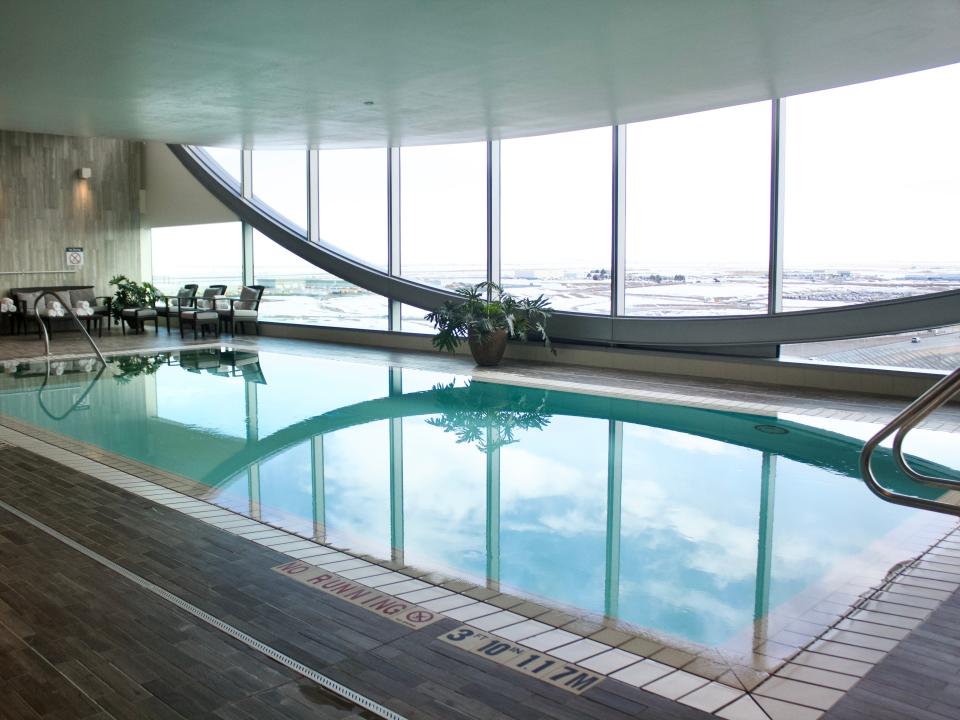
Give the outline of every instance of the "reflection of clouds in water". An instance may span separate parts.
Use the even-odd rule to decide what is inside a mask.
[[[405,511],[422,515],[443,517],[445,521],[455,523],[475,523],[484,521],[486,501],[486,458],[471,444],[456,444],[452,435],[426,424],[425,418],[406,418],[403,425],[404,451],[404,497]]]
[[[309,442],[296,445],[261,463],[259,471],[261,514],[264,520],[280,524],[303,533],[312,534],[312,466]]]
[[[723,485],[705,494],[700,485],[691,487],[667,473],[648,470],[631,474],[624,484],[621,500],[621,536],[628,554],[647,550],[668,557],[673,564],[712,575],[715,588],[739,581],[752,581],[756,569],[758,491],[751,485],[748,511],[735,521],[717,514],[717,508],[724,508]],[[551,439],[554,448],[564,440],[567,451],[563,460],[539,455],[525,444],[511,446],[503,451],[503,465],[518,482],[503,483],[504,527],[516,531],[543,532],[570,537],[606,534],[606,452],[587,454],[575,452],[585,444],[569,431],[580,429],[568,427]],[[736,461],[758,459],[757,454],[707,439],[646,427],[625,425],[625,435],[630,435],[630,451],[636,453],[641,444],[641,455],[659,460],[667,451],[685,467],[698,465],[701,451],[707,450],[713,455],[712,463],[718,462],[717,456],[729,456],[735,464],[729,471],[736,475]],[[631,466],[625,462],[625,478]]]
[[[605,512],[601,508],[593,509],[579,506],[568,509],[565,513],[553,513],[547,512],[540,516],[537,524],[528,529],[546,529],[555,534],[563,536],[576,536],[590,534],[606,534]],[[510,528],[516,530],[517,526],[512,524]]]
[[[711,574],[719,585],[753,578],[755,573],[757,549],[757,526],[753,525],[745,527],[722,521],[717,521],[702,509],[687,506],[666,509],[661,516],[670,524],[664,526],[694,544],[694,553],[687,557],[686,563],[689,567]]]
[[[742,498],[737,498],[735,512],[730,512],[726,485],[707,486],[685,483],[682,478],[672,478],[669,471],[656,471],[646,467],[630,474],[631,463],[625,462],[625,477],[621,502],[621,538],[633,552],[648,551],[676,555],[676,548],[681,545],[686,551],[673,559],[676,564],[713,575],[715,586],[721,587],[733,582],[752,579],[756,568],[758,499],[755,493],[742,508]],[[627,447],[634,461],[640,456],[656,457],[657,449],[650,450],[646,444],[640,448],[632,445]],[[695,464],[699,461],[690,450],[685,448],[681,453],[681,462]],[[636,479],[641,474],[661,479]],[[711,461],[716,472],[719,460],[715,457]],[[672,445],[675,460],[680,445]],[[732,459],[737,460],[733,452],[726,452]],[[631,443],[637,435],[631,431]],[[656,440],[660,440],[660,433],[655,433]]]
[[[390,545],[390,520],[389,421],[378,421],[324,435],[324,467],[327,527],[333,536],[343,532],[348,544],[354,544],[374,552],[386,553]]]
[[[595,489],[595,484],[583,482],[584,476],[582,469],[553,458],[544,456],[519,445],[511,445],[501,450],[501,472],[502,476],[501,495],[502,509],[512,510],[518,507],[522,501],[557,496],[562,496],[567,498],[590,497]],[[605,457],[587,459],[594,465],[601,464],[606,465]]]
[[[761,467],[760,452],[678,433],[625,425],[623,490],[621,501],[621,616],[628,621],[649,622],[688,637],[720,641],[750,620],[757,560]],[[520,433],[520,442],[501,449],[501,526],[504,582],[516,582],[521,589],[597,611],[597,595],[569,587],[571,576],[602,572],[602,547],[606,536],[607,470],[607,422],[557,416],[546,431]],[[427,416],[404,419],[404,508],[407,562],[479,576],[484,572],[487,509],[486,458],[473,444],[457,444],[455,436],[426,424]],[[839,505],[823,512],[843,516],[847,495],[860,489],[856,482],[827,476],[815,467],[799,466],[804,477],[795,476],[796,467],[780,462],[773,552],[776,595],[785,598],[821,575],[840,558],[856,552],[886,522],[881,518],[826,533],[823,519],[815,527],[808,522],[823,504]],[[350,545],[383,555],[390,544],[388,422],[381,421],[329,434],[325,439],[328,521],[336,534],[351,538]],[[298,491],[309,487],[309,474],[296,478]],[[296,474],[305,472],[301,462],[295,462]]]
[[[641,442],[651,442],[676,449],[710,455],[738,455],[738,449],[720,441],[680,432],[629,423],[624,423],[624,437]]]
[[[658,492],[645,497],[639,513],[633,509],[633,501],[624,496],[621,536],[624,542],[631,542],[630,549],[635,552],[641,549],[663,553],[675,552],[675,546],[681,545],[688,551],[674,559],[678,564],[710,574],[718,587],[734,582],[751,579],[755,573],[757,546],[757,528],[755,524],[744,526],[716,519],[703,509],[686,504],[680,505],[675,498],[668,496],[661,487]],[[704,498],[709,507],[713,498]]]
[[[284,486],[300,494],[312,495],[312,461],[309,448],[301,444],[269,459],[260,466],[261,491],[268,490],[274,485],[280,486],[281,490]]]
[[[621,515],[623,524],[628,532],[632,529],[659,515],[669,499],[664,488],[656,482],[643,480],[631,480],[624,489],[621,499]]]
[[[729,626],[743,622],[743,609],[722,600],[714,594],[691,588],[685,584],[668,580],[652,579],[641,584],[634,582],[620,582],[621,602],[628,601],[633,595],[642,595],[655,600],[674,611],[688,611],[700,618],[708,618],[713,622],[721,622]]]
[[[603,421],[554,415],[545,430],[529,430],[518,433],[519,443],[504,447],[501,452],[502,523],[504,529],[512,532],[539,533],[568,538],[579,537],[581,542],[589,542],[590,537],[604,537],[606,529],[607,445],[608,422]]]
[[[445,567],[479,572],[486,560],[486,458],[471,444],[456,444],[453,436],[427,424],[425,418],[406,418],[403,425],[404,441],[404,506],[407,560],[413,562],[440,564]]]

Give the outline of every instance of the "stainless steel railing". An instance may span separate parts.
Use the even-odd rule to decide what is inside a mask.
[[[960,490],[960,481],[922,474],[913,469],[903,455],[903,442],[906,435],[929,415],[942,406],[960,392],[960,368],[939,381],[909,405],[877,433],[867,441],[860,455],[861,474],[869,489],[884,500],[901,505],[960,516],[960,506],[946,502],[910,496],[894,492],[880,485],[873,472],[871,462],[875,450],[885,439],[896,433],[893,445],[893,455],[895,463],[905,475],[920,484],[954,490]]]
[[[101,363],[106,366],[105,358],[93,339],[87,331],[69,303],[64,302],[63,298],[55,291],[43,291],[34,301],[34,312],[36,320],[42,330],[45,344],[45,353],[48,358],[51,354],[49,333],[41,317],[38,303],[40,299],[49,296],[53,296],[63,307],[73,319],[80,331],[85,336]]]
[[[48,356],[46,359],[46,373],[44,381],[37,393],[38,403],[41,409],[47,417],[57,421],[65,419],[84,404],[83,403],[107,368],[106,363],[101,363],[100,368],[95,376],[88,382],[86,387],[80,395],[76,397],[68,410],[64,413],[58,414],[49,409],[44,399],[43,393],[47,388],[51,375],[51,360]]]

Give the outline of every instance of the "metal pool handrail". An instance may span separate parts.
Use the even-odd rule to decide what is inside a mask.
[[[64,302],[63,298],[56,291],[42,291],[34,301],[34,311],[35,317],[43,332],[46,353],[47,358],[51,355],[49,333],[40,316],[40,311],[38,305],[38,301],[47,296],[53,296],[69,314],[73,319],[77,326],[88,341],[98,358],[105,367],[106,363],[105,359],[96,343],[87,331],[69,303]]]
[[[51,370],[51,361],[49,357],[46,360],[46,375],[44,381],[37,394],[39,406],[46,416],[57,421],[64,419],[78,409],[89,394],[108,366],[104,362],[94,378],[88,382],[87,386],[82,394],[76,398],[70,408],[64,413],[59,415],[55,414],[47,407],[43,397],[43,393],[49,383]]]
[[[960,516],[960,506],[939,501],[913,497],[890,491],[879,484],[871,468],[872,455],[882,441],[896,432],[893,454],[896,463],[907,476],[918,483],[951,489],[960,490],[960,481],[924,475],[913,470],[903,457],[902,446],[905,435],[924,419],[960,392],[960,367],[939,381],[909,405],[866,442],[860,456],[861,475],[871,491],[883,499],[896,504]]]

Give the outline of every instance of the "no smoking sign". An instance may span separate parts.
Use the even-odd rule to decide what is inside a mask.
[[[81,247],[67,247],[65,250],[65,258],[66,266],[71,269],[76,269],[82,267],[84,263],[84,249]]]

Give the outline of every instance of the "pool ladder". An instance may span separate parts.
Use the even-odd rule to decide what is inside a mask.
[[[106,362],[102,353],[90,334],[86,330],[73,309],[70,304],[65,302],[55,291],[43,291],[34,301],[34,312],[36,320],[42,330],[45,344],[45,354],[48,359],[51,354],[49,333],[40,315],[38,303],[40,299],[49,296],[54,297],[69,314],[73,319],[79,329],[91,346],[101,363],[105,366]]]
[[[896,504],[960,516],[960,481],[922,474],[913,469],[904,456],[902,447],[905,436],[922,421],[960,392],[960,367],[938,382],[909,405],[877,433],[867,441],[860,455],[861,474],[869,489],[883,499]],[[879,484],[872,470],[871,461],[874,452],[881,442],[895,433],[893,452],[894,461],[903,473],[914,481],[923,485],[944,488],[952,493],[946,493],[938,500],[913,497],[890,491]]]

